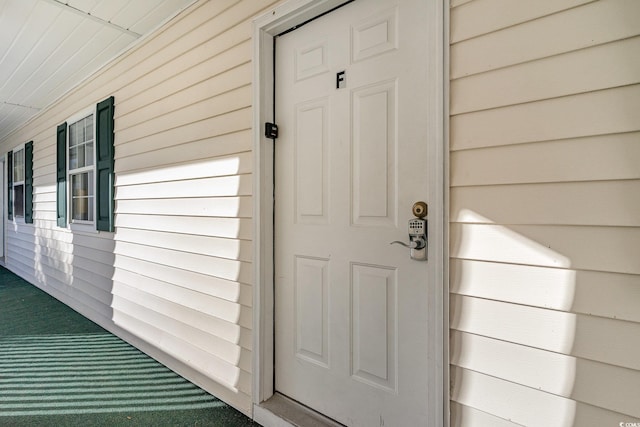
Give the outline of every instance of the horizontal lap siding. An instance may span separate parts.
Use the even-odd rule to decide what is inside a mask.
[[[538,425],[542,426],[611,425],[640,419],[638,384],[640,380],[640,315],[637,308],[640,301],[640,166],[640,42],[639,3],[632,0],[544,0],[524,5],[506,0],[451,1],[450,163],[451,203],[450,353],[452,425]]]
[[[275,2],[268,0],[199,1],[133,49],[120,56],[1,144],[4,152],[25,141],[34,139],[34,225],[7,225],[7,266],[110,330],[122,336],[245,413],[251,413],[252,296],[253,274],[252,186],[251,19]],[[113,94],[115,101],[115,233],[71,233],[56,226],[55,128],[72,115]]]

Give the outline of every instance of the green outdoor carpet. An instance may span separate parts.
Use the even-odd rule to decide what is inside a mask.
[[[248,418],[66,306],[0,266],[0,426],[225,426],[258,426]]]

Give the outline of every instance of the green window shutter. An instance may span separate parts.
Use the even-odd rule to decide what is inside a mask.
[[[97,104],[96,125],[96,163],[97,167],[96,174],[97,202],[97,230],[106,231],[114,231],[114,98],[113,96]]]
[[[13,220],[13,152],[9,151],[7,154],[7,171],[8,195],[7,199],[8,203],[8,220]]]
[[[66,145],[67,123],[65,122],[57,127],[57,168],[56,172],[57,178],[57,225],[60,227],[66,227],[67,223],[67,218],[66,181]]]
[[[25,143],[25,161],[24,165],[25,187],[24,201],[25,205],[25,223],[33,223],[33,141]]]

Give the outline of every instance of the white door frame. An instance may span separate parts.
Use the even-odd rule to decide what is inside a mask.
[[[273,61],[273,40],[275,35],[329,11],[348,0],[287,0],[253,21],[253,97],[254,115],[253,119],[254,189],[253,194],[254,258],[253,325],[253,360],[252,391],[254,411],[274,394],[274,321],[273,262],[273,141],[264,136],[264,123],[273,121],[274,108],[273,97],[274,66]],[[430,20],[425,16],[425,22],[430,22],[428,46],[425,46],[425,54],[432,51],[434,60],[429,62],[429,99],[437,100],[436,106],[426,116],[429,132],[429,156],[437,166],[429,171],[429,181],[437,184],[437,195],[441,209],[430,209],[428,219],[442,226],[432,228],[439,231],[429,235],[429,244],[434,250],[429,262],[437,265],[435,276],[426,278],[432,288],[429,295],[436,295],[435,301],[429,301],[428,308],[430,314],[428,336],[430,343],[441,343],[443,351],[429,348],[429,357],[434,359],[435,372],[430,372],[430,378],[436,378],[441,393],[428,397],[428,407],[438,409],[430,414],[429,426],[449,425],[448,291],[448,100],[448,1],[430,0],[428,4]]]

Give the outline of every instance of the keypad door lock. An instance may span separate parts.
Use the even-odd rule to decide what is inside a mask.
[[[423,202],[418,202],[413,205],[412,212],[418,218],[413,218],[408,221],[409,244],[399,241],[394,241],[389,244],[398,244],[410,249],[410,256],[412,259],[422,261],[427,260],[427,251],[428,247],[427,234],[427,228],[428,224],[426,219],[422,219],[428,214],[427,204]]]

